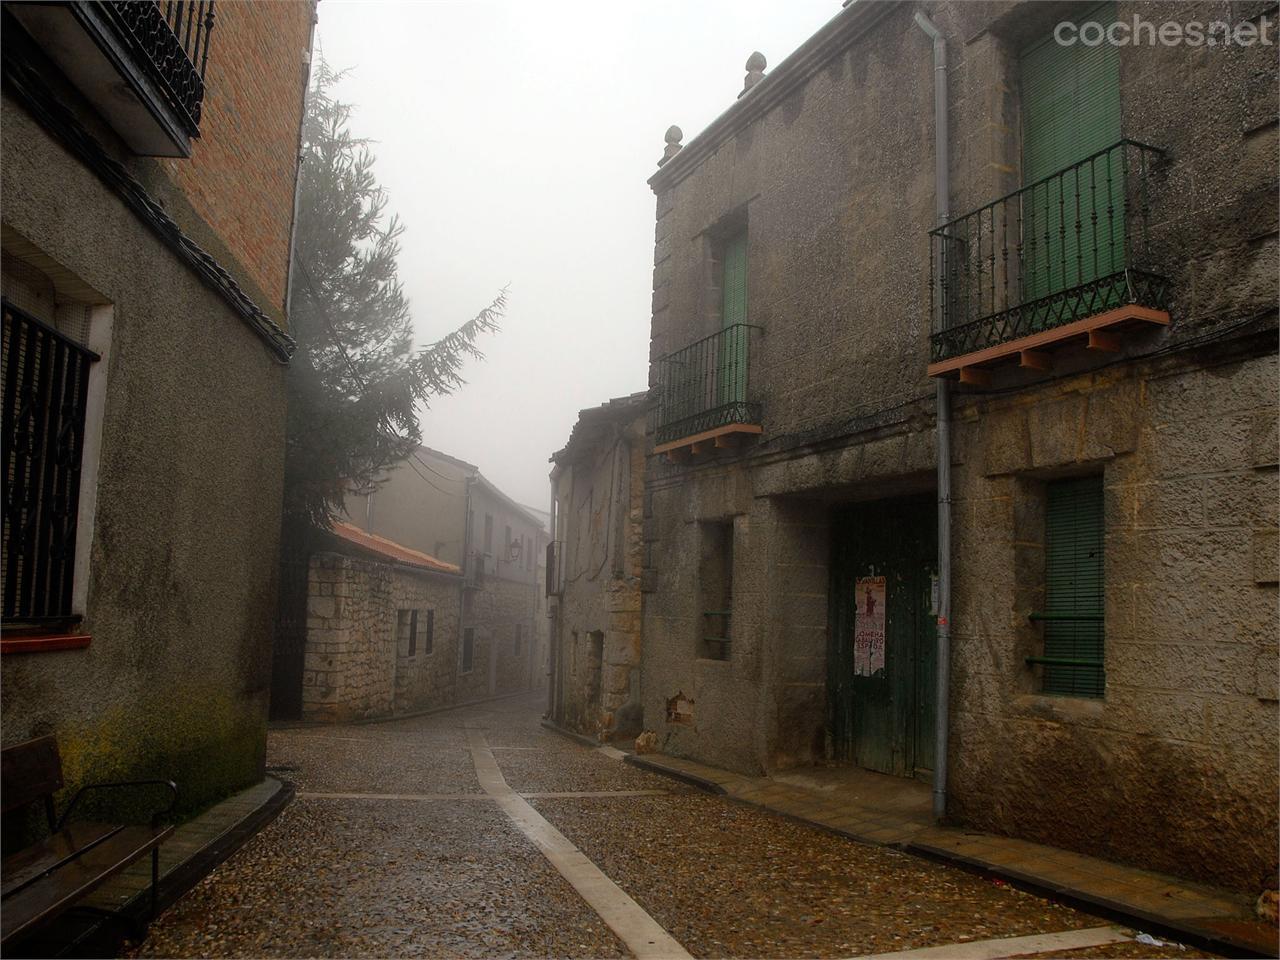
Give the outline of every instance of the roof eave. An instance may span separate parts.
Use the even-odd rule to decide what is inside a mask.
[[[647,182],[655,193],[671,188],[690,174],[729,138],[765,114],[859,38],[900,4],[893,0],[857,0],[845,7],[746,93],[732,104],[651,176]]]

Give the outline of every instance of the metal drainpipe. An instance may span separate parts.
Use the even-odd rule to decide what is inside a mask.
[[[937,540],[939,580],[936,629],[937,650],[936,654],[935,757],[933,788],[933,812],[935,819],[942,820],[946,816],[947,798],[949,723],[951,569],[951,440],[948,381],[940,376],[936,381]],[[937,225],[941,226],[949,220],[949,157],[947,59],[945,38],[926,14],[917,10],[914,21],[932,39],[934,67],[935,156],[935,196]],[[934,277],[934,299],[940,311],[942,305],[941,266],[935,262]]]
[[[292,283],[295,266],[298,212],[300,201],[302,170],[302,150],[310,79],[314,56],[314,38],[316,25],[318,21],[318,13],[313,6],[311,24],[309,30],[303,74],[302,109],[302,118],[299,124],[295,155],[297,159],[289,236],[288,262],[286,270],[284,310],[286,325],[290,325],[292,300]]]
[[[551,613],[550,593],[552,570],[551,564],[547,563],[543,594],[548,598],[548,629],[547,676],[548,680],[547,705],[547,717],[554,722],[558,722],[554,711],[557,682],[557,668],[559,660],[560,632],[560,619],[558,606],[553,617]],[[558,522],[557,484],[560,468],[558,464],[552,470],[549,485],[549,543],[554,543],[557,538]]]

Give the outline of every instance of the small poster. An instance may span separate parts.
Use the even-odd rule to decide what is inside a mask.
[[[856,608],[854,632],[854,647],[855,675],[870,676],[885,668],[885,623],[886,577],[880,576],[856,579]]]

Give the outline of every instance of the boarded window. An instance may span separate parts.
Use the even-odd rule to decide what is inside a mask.
[[[468,673],[473,669],[474,663],[474,628],[464,628],[463,635],[461,653],[461,673]]]
[[[1046,493],[1046,555],[1045,610],[1032,616],[1044,623],[1044,656],[1040,660],[1044,669],[1042,688],[1046,693],[1085,697],[1102,697],[1104,692],[1104,599],[1103,560],[1104,534],[1102,477],[1095,476],[1048,483]]]
[[[423,647],[424,654],[430,655],[434,651],[434,609],[427,609],[426,616],[425,633]]]
[[[699,656],[706,659],[728,660],[731,655],[731,621],[733,565],[733,522],[700,523],[700,545],[699,584],[701,604],[699,630]]]

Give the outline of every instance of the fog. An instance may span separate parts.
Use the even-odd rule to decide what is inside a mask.
[[[666,128],[675,122],[690,139],[733,102],[741,88],[747,56],[758,48],[773,67],[839,10],[839,0],[661,0],[649,3],[323,1],[320,5],[316,48],[334,68],[352,67],[336,93],[354,106],[352,131],[375,141],[376,174],[405,225],[400,266],[420,342],[431,342],[471,316],[509,283],[510,304],[503,330],[481,344],[487,358],[466,368],[467,385],[454,395],[437,399],[421,420],[426,444],[475,463],[494,482],[519,502],[546,508],[548,456],[563,445],[580,409],[646,388],[655,200],[645,180],[655,171]]]

